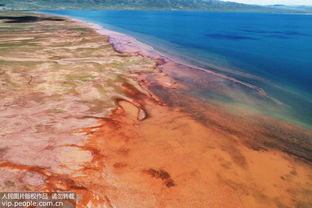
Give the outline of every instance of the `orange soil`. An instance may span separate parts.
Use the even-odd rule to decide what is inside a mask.
[[[296,206],[295,202],[303,196],[299,191],[310,185],[311,169],[307,168],[304,163],[293,160],[283,153],[272,151],[265,152],[248,149],[244,145],[234,141],[226,135],[199,123],[177,109],[157,104],[154,100],[147,98],[139,100],[140,106],[144,105],[148,114],[148,119],[141,121],[137,119],[138,109],[135,105],[125,101],[119,101],[119,108],[108,118],[100,119],[98,126],[83,129],[82,132],[89,136],[88,142],[79,148],[92,152],[93,160],[85,163],[83,169],[76,171],[81,176],[72,176],[72,180],[87,190],[89,194],[84,196],[84,200],[80,204],[81,208],[91,203],[100,207],[127,207],[139,208],[146,207],[179,207],[183,208],[224,207],[265,207]],[[232,144],[232,150],[227,150]]]
[[[127,96],[134,98],[130,101],[118,100],[118,107],[109,117],[101,118],[97,117],[98,125],[78,130],[72,133],[87,135],[87,141],[76,144],[64,145],[64,151],[60,150],[57,155],[63,163],[63,170],[56,173],[47,168],[35,167],[7,162],[0,163],[0,167],[42,175],[44,179],[44,185],[27,186],[28,190],[57,191],[74,191],[79,194],[78,207],[105,207],[136,208],[173,207],[186,208],[261,207],[297,207],[301,204],[307,207],[311,201],[308,194],[311,186],[312,171],[310,166],[279,151],[259,151],[249,148],[235,136],[203,124],[197,121],[177,107],[170,107],[160,103],[156,100],[143,94],[130,85],[125,83],[124,88]],[[216,111],[209,115],[218,117],[220,113]],[[140,119],[139,113],[144,110],[145,116]],[[194,106],[199,105],[193,102]]]

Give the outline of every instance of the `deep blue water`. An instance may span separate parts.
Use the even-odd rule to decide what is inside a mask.
[[[224,73],[246,82],[254,84],[265,89],[267,93],[287,104],[292,108],[295,117],[305,123],[312,124],[312,15],[277,14],[259,13],[200,12],[182,11],[53,11],[49,13],[69,16],[100,24],[110,29],[130,34],[143,42],[153,45],[156,49],[181,58],[193,64],[197,64],[201,66],[223,66],[223,68],[213,67],[213,70]]]

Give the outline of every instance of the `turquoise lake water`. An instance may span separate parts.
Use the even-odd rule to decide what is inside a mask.
[[[234,77],[239,80],[250,83],[262,88],[271,96],[290,106],[292,119],[307,125],[312,125],[312,15],[256,13],[205,12],[177,11],[43,11],[52,14],[65,15],[99,24],[110,29],[128,34],[143,42],[151,45],[158,50],[179,58],[187,62]]]

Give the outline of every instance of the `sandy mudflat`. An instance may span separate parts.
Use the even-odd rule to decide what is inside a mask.
[[[0,20],[0,187],[1,191],[75,191],[78,195],[78,207],[141,208],[261,208],[307,208],[312,206],[312,156],[311,131],[285,122],[221,102],[210,103],[194,97],[189,93],[198,90],[209,90],[219,93],[254,93],[260,102],[267,97],[253,88],[224,77],[192,68],[168,60],[152,59],[137,51],[126,50],[116,51],[107,37],[85,24],[67,19],[36,14],[0,13],[9,18]],[[24,15],[37,17],[29,18],[19,18]]]

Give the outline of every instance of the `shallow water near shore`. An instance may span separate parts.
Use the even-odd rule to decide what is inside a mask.
[[[307,15],[249,13],[207,12],[167,11],[43,11],[49,13],[68,16],[99,24],[106,28],[125,33],[130,35],[145,43],[152,45],[155,49],[167,55],[184,61],[193,65],[224,74],[260,88],[264,89],[267,94],[282,103],[281,109],[272,108],[270,103],[261,107],[249,98],[243,99],[239,96],[233,96],[229,99],[215,96],[208,92],[202,91],[192,93],[207,100],[215,99],[255,110],[262,113],[311,127],[312,121],[312,97],[311,90],[312,74],[311,70],[312,64],[311,52],[312,48],[312,17]]]

